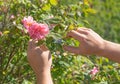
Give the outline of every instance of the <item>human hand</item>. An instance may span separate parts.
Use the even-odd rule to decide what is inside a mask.
[[[33,40],[30,40],[28,44],[27,54],[27,58],[29,63],[36,75],[38,75],[44,72],[48,72],[49,74],[51,66],[52,62],[52,60],[50,52],[46,46],[45,45],[37,46],[37,41]]]
[[[105,46],[104,43],[104,39],[102,38],[95,32],[91,29],[85,28],[80,28],[76,30],[73,30],[67,33],[67,37],[71,37],[79,41],[80,43],[79,47],[70,46],[66,45],[64,46],[64,50],[68,51],[72,53],[86,55],[96,54],[96,55],[100,53],[104,47]]]

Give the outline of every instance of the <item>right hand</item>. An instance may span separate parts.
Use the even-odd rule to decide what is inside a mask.
[[[104,47],[104,39],[102,38],[95,32],[91,29],[85,28],[78,28],[77,30],[73,30],[67,33],[67,37],[71,37],[79,41],[80,43],[79,47],[76,47],[72,46],[64,45],[64,50],[65,50],[72,53],[85,55],[98,54],[101,52]]]

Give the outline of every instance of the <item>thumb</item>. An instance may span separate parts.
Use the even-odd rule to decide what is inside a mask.
[[[30,40],[28,43],[28,49],[32,49],[38,46],[36,45],[38,41],[31,39]]]
[[[46,45],[42,44],[44,45],[41,45],[40,48],[44,51],[45,51],[49,50]]]
[[[70,52],[70,53],[81,54],[79,52],[79,48],[77,47],[64,45],[63,48],[64,50]]]

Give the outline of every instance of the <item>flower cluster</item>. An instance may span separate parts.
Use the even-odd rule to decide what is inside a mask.
[[[32,19],[34,18],[30,16],[26,17],[25,16],[23,20],[22,21],[23,25],[26,29],[28,33],[32,39],[40,40],[44,38],[49,32],[49,29],[47,24],[38,23]]]
[[[90,74],[95,75],[99,72],[98,68],[96,67],[94,67],[90,72]]]
[[[10,19],[14,19],[15,17],[16,16],[12,15],[11,14]]]
[[[3,35],[1,31],[0,32],[0,36],[2,36]]]

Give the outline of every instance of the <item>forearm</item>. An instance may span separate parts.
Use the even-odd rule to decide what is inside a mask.
[[[105,40],[104,45],[104,47],[98,55],[100,55],[104,57],[106,57],[111,60],[116,62],[120,63],[120,44],[115,43],[108,41]]]
[[[37,82],[37,84],[53,84],[50,71],[44,71],[38,74],[36,74]]]

